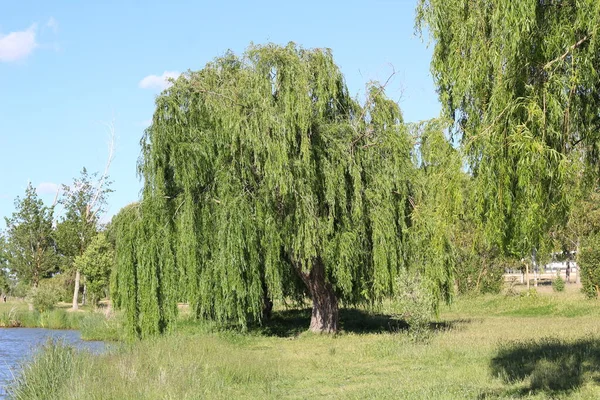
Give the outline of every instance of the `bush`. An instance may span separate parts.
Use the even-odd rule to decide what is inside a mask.
[[[69,302],[69,304],[72,300],[74,283],[74,278],[72,274],[66,273],[60,273],[49,279],[45,281],[53,286],[54,286],[57,292],[59,297],[58,301]]]
[[[60,298],[60,289],[55,285],[51,282],[46,281],[42,281],[38,286],[31,289],[28,296],[33,308],[39,312],[43,312],[48,311],[53,309],[58,302]]]
[[[578,265],[580,269],[580,277],[582,284],[584,293],[590,298],[596,298],[600,289],[600,232],[589,236],[582,241],[578,256]]]
[[[400,275],[396,280],[396,295],[393,300],[393,308],[396,312],[409,326],[409,333],[412,338],[419,341],[428,339],[431,333],[430,326],[431,319],[435,313],[437,303],[433,295],[426,282],[418,275],[411,275],[406,273]]]
[[[552,287],[555,292],[563,292],[565,289],[565,281],[561,278],[559,274],[557,274],[557,276],[552,282]]]
[[[20,281],[16,283],[16,284],[12,289],[11,293],[13,297],[19,298],[22,299],[27,297],[29,292],[30,288],[27,284],[22,281]]]
[[[484,294],[488,293],[495,294],[500,293],[503,286],[503,275],[506,263],[498,257],[491,254],[483,253],[474,253],[469,250],[460,250],[457,261],[457,267],[455,272],[455,276],[458,293],[461,294],[475,293]]]

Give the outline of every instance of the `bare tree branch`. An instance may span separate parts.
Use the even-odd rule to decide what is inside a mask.
[[[98,179],[92,199],[86,208],[86,218],[88,221],[92,221],[99,209],[93,210],[96,204],[102,193],[103,187],[106,181],[111,164],[114,157],[115,145],[115,138],[114,119],[110,122],[105,124],[108,130],[109,135],[108,150],[108,156],[106,164],[103,172],[100,178]]]

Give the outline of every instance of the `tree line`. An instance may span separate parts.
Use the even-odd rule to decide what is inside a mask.
[[[0,292],[20,297],[36,298],[43,303],[51,303],[44,306],[51,306],[60,300],[71,301],[74,309],[78,308],[82,294],[94,304],[105,295],[108,285],[108,277],[113,266],[114,254],[113,247],[108,238],[106,228],[100,222],[107,200],[107,196],[111,191],[109,182],[95,174],[90,174],[84,167],[79,177],[74,179],[71,185],[62,185],[52,205],[45,205],[38,195],[35,188],[29,182],[23,197],[17,197],[15,201],[15,210],[11,217],[5,217],[6,230],[0,239],[0,263],[2,267]],[[85,276],[85,285],[80,285],[81,275]],[[56,214],[57,208],[62,209],[60,215]]]

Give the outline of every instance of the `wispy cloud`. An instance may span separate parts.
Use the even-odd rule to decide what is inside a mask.
[[[33,23],[30,27],[23,31],[19,31],[11,32],[5,35],[0,33],[0,62],[14,62],[25,58],[31,54],[38,45],[36,41],[37,25]]]
[[[42,182],[37,186],[36,190],[38,194],[56,194],[59,189],[60,189],[60,185],[57,184],[52,182]]]
[[[167,79],[171,78],[175,79],[179,77],[180,73],[176,71],[164,71],[162,75],[159,76],[155,75],[149,75],[143,78],[139,83],[139,88],[150,89],[158,89],[162,90],[166,89],[171,86],[171,82]]]
[[[57,20],[53,17],[51,16],[46,23],[46,27],[50,28],[54,33],[57,33],[59,25]]]
[[[11,197],[8,194],[4,194],[0,193],[0,199],[8,199]]]

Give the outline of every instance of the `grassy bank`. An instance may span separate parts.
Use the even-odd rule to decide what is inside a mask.
[[[87,340],[118,340],[124,337],[122,324],[119,315],[113,315],[107,316],[100,312],[96,312],[90,309],[84,309],[79,312],[70,312],[67,305],[62,305],[52,310],[41,312],[30,310],[28,304],[23,301],[16,300],[5,303],[0,303],[0,328],[36,328],[59,329],[67,329],[80,330],[82,339]]]
[[[585,299],[576,289],[563,293],[542,293],[535,296],[489,296],[459,299],[452,307],[445,307],[438,322],[433,324],[434,334],[427,343],[415,341],[401,329],[401,325],[389,317],[353,310],[344,311],[344,332],[336,336],[318,336],[304,332],[308,324],[308,311],[279,311],[270,325],[244,334],[230,331],[216,331],[208,325],[182,323],[173,334],[124,346],[108,354],[94,356],[50,343],[27,368],[13,387],[15,399],[149,399],[248,398],[387,398],[430,399],[557,398],[600,399],[600,344],[599,303]]]

